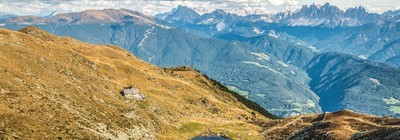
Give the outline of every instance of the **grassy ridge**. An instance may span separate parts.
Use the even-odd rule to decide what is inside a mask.
[[[204,74],[202,74],[205,78],[211,82],[213,86],[217,87],[219,90],[230,93],[232,95],[240,102],[244,104],[245,106],[253,110],[258,112],[264,116],[273,119],[278,119],[279,117],[269,112],[262,107],[256,103],[248,99],[236,92],[231,90],[219,82],[211,78]],[[202,73],[198,70],[189,66],[178,66],[180,67],[167,68],[163,68],[164,70],[181,71],[195,71],[201,74]]]
[[[262,107],[256,103],[248,99],[236,92],[230,90],[225,86],[219,82],[213,79],[208,77],[207,75],[203,74],[204,78],[205,77],[213,83],[213,85],[217,87],[221,90],[229,93],[233,95],[238,101],[242,103],[249,108],[260,113],[261,114],[269,118],[274,119],[278,119],[279,117],[269,112]]]

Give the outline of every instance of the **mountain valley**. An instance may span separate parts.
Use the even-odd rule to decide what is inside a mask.
[[[393,139],[399,137],[400,120],[393,117],[380,117],[356,113],[348,110],[330,113],[316,114],[310,114],[284,118],[278,118],[265,110],[260,106],[235,92],[230,91],[227,87],[203,74],[189,66],[184,66],[173,68],[160,68],[141,60],[126,50],[112,45],[95,45],[81,42],[72,38],[55,36],[32,26],[28,26],[18,31],[0,29],[0,76],[4,79],[0,81],[0,139],[188,139],[201,135],[215,134],[233,139],[305,139],[309,138],[326,139]],[[307,66],[309,70],[313,70],[313,66],[325,64],[326,60],[336,62],[329,57],[336,55],[356,60],[346,62],[353,64],[366,64],[374,70],[381,67],[369,65],[381,65],[348,55],[335,54],[323,54]],[[138,89],[140,93],[144,95],[145,99],[132,99],[122,96],[119,92],[127,86],[131,86]],[[392,98],[385,100],[390,104],[397,104],[396,100]],[[391,67],[385,66],[389,70],[398,71]],[[383,81],[381,86],[387,86]]]
[[[399,62],[397,50],[399,36],[396,34],[399,27],[398,20],[399,12],[389,11],[382,14],[367,13],[364,8],[359,7],[342,10],[328,3],[321,6],[312,5],[303,7],[297,11],[272,15],[253,14],[241,16],[222,10],[218,10],[200,15],[194,10],[184,6],[180,6],[167,13],[153,17],[125,9],[86,10],[81,12],[56,14],[48,17],[24,16],[18,16],[1,19],[0,24],[3,28],[17,30],[29,25],[34,25],[51,33],[62,36],[68,36],[79,40],[96,44],[112,44],[126,49],[141,59],[161,67],[191,66],[249,99],[254,101],[267,110],[281,117],[303,114],[318,113],[325,111],[334,111],[349,109],[363,113],[386,116],[390,115],[399,116],[400,112],[396,110],[397,104],[388,103],[387,100],[400,100],[398,93],[398,81],[392,79],[400,72],[389,67],[397,67]],[[372,107],[364,108],[359,104],[367,101],[373,101],[378,108]],[[290,24],[295,22],[300,23],[300,19],[305,17],[310,21],[318,21],[311,24]],[[321,61],[320,57],[325,54],[335,54],[330,56],[330,60]],[[350,84],[346,86],[338,84],[336,88],[331,86],[346,81]],[[334,102],[326,101],[327,96],[337,98]],[[337,70],[320,73],[317,69]],[[355,65],[366,69],[351,70]],[[345,55],[349,53],[359,58],[349,57]],[[356,60],[356,64],[342,61]],[[370,100],[369,95],[380,95]],[[385,63],[390,65],[377,64],[369,61]],[[341,53],[328,53],[334,50]],[[334,63],[325,66],[326,62]],[[372,71],[366,68],[374,67]],[[329,81],[325,78],[335,78]],[[360,74],[350,76],[356,72]],[[370,59],[362,61],[357,59]],[[354,102],[349,100],[359,99]],[[380,75],[375,74],[382,71]]]
[[[85,43],[66,37],[58,37],[47,33],[34,27],[30,26],[18,31],[0,29],[0,62],[1,73],[0,90],[1,96],[0,111],[0,139],[55,139],[59,138],[84,139],[98,138],[103,139],[154,139],[178,139],[182,138],[187,139],[208,131],[216,133],[222,133],[232,138],[245,137],[255,138],[261,127],[250,123],[254,121],[266,121],[276,117],[252,102],[216,86],[215,82],[190,67],[183,69],[162,69],[142,61],[127,51],[111,45],[94,45]],[[146,96],[144,100],[136,100],[123,97],[119,92],[128,86],[133,86]],[[264,114],[263,115],[247,107],[248,106]]]

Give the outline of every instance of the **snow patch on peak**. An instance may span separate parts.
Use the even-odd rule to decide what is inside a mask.
[[[253,27],[253,30],[252,31],[258,35],[264,34],[265,31],[264,30],[260,31],[257,27]]]
[[[360,55],[357,57],[364,60],[368,59],[368,56],[364,55]]]
[[[197,24],[207,24],[205,25],[214,24],[212,23],[216,20],[213,18],[209,18],[207,19],[202,21]]]
[[[236,8],[228,9],[224,9],[224,11],[231,14],[235,14],[240,16],[244,16],[254,14],[261,14],[266,12],[260,9],[255,9],[251,8],[247,7],[249,8]]]
[[[226,26],[226,24],[224,22],[224,20],[220,22],[216,25],[216,29],[219,31],[223,30]]]
[[[156,24],[156,26],[157,26],[164,29],[170,30],[172,27],[160,24]]]
[[[317,48],[313,46],[308,46],[307,48],[311,49],[313,52],[318,52]]]
[[[267,34],[270,36],[275,38],[279,38],[280,36],[277,34],[276,34],[274,30],[269,30],[271,31]]]
[[[273,21],[273,19],[269,16],[264,15],[263,17],[262,15],[260,19],[265,22],[270,23],[274,22]]]
[[[380,81],[377,79],[373,78],[369,78],[369,80],[376,86],[374,87],[381,85]]]

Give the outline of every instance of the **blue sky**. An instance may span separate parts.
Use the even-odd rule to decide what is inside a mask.
[[[166,12],[179,5],[183,5],[200,10],[203,9],[229,9],[234,8],[259,9],[263,11],[272,13],[281,11],[297,9],[302,5],[315,3],[318,4],[323,4],[328,2],[343,9],[360,5],[365,7],[368,11],[380,13],[387,10],[395,10],[400,9],[400,0],[322,0],[140,0],[142,1],[134,0],[89,0],[0,0],[0,13],[9,13],[21,15],[47,15],[54,11],[61,12],[75,12],[82,11],[86,9],[97,9],[112,8],[117,9],[124,8],[139,11],[151,15],[162,12]]]

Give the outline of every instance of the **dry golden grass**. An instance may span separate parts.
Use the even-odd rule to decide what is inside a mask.
[[[281,120],[269,121],[260,125],[265,127],[261,135],[264,135],[264,139],[312,139],[310,138],[319,139],[335,139],[339,140],[354,139],[363,139],[367,138],[374,139],[384,139],[386,135],[390,137],[386,139],[391,139],[396,138],[396,135],[400,135],[398,132],[400,132],[400,119],[395,118],[391,117],[379,117],[368,115],[360,114],[347,110],[330,113],[326,113],[324,118],[324,114],[315,114],[305,115],[287,118]],[[382,137],[376,137],[375,131],[386,134]],[[392,136],[388,135],[391,134]]]
[[[189,67],[183,67],[175,69],[161,69],[137,58],[127,51],[111,45],[94,45],[85,43],[66,37],[58,37],[42,31],[34,27],[28,27],[18,32],[4,29],[0,29],[0,139],[55,139],[59,138],[70,139],[186,139],[210,132],[222,134],[234,139],[288,139],[292,138],[307,139],[311,138],[322,139],[346,139],[383,138],[387,136],[400,136],[400,120],[392,117],[378,117],[360,114],[349,111],[341,111],[324,115],[320,114],[305,115],[276,120],[270,120],[259,114],[253,115],[251,110],[237,100],[234,96],[213,85],[215,83]],[[119,93],[123,87],[131,85],[147,96],[145,100],[133,100],[122,97]]]
[[[27,27],[19,32],[1,29],[0,30],[0,139],[16,138],[27,139],[53,139],[57,138],[90,139],[124,139],[128,138],[143,139],[187,139],[206,132],[222,133],[232,138],[253,139],[259,139],[260,126],[249,122],[256,120],[263,121],[269,120],[258,114],[254,117],[251,110],[239,102],[230,94],[220,90],[199,73],[193,70],[183,71],[164,70],[140,60],[127,51],[111,45],[94,45],[85,43],[66,37],[59,37],[49,34],[34,27]],[[118,93],[126,86],[131,85],[147,96],[146,100],[138,101],[124,98]]]

